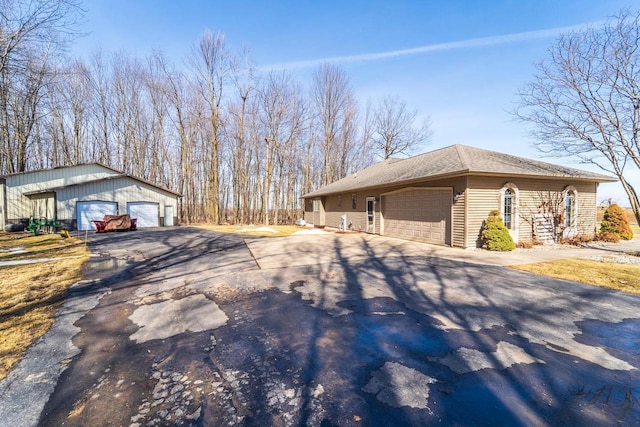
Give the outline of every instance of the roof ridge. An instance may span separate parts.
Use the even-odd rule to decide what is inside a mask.
[[[454,146],[458,155],[463,169],[469,170],[470,168],[470,161],[466,151],[467,146],[466,146],[459,144],[455,144]]]

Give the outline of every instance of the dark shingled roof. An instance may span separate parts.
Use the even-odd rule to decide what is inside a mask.
[[[453,145],[444,148],[405,159],[388,159],[307,194],[302,197],[307,198],[340,193],[375,187],[380,187],[417,181],[434,179],[443,177],[465,175],[495,175],[541,177],[555,177],[598,182],[614,182],[618,179],[609,176],[525,158],[477,148],[463,145]]]

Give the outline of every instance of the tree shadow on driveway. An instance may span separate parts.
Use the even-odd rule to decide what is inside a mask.
[[[222,421],[243,425],[415,425],[450,424],[470,425],[605,424],[604,420],[630,424],[638,421],[639,355],[628,346],[630,338],[615,339],[617,331],[628,331],[636,312],[640,298],[500,268],[447,260],[376,243],[375,239],[348,240],[328,239],[324,248],[300,245],[299,252],[310,261],[287,268],[259,269],[241,238],[196,229],[178,229],[167,232],[156,231],[96,236],[89,246],[126,262],[115,278],[107,269],[84,292],[107,292],[96,307],[76,323],[81,329],[74,341],[81,350],[61,377],[40,421],[42,425],[84,425],[133,423],[212,425]],[[202,294],[229,317],[227,323],[215,329],[178,335],[136,343],[130,337],[142,327],[129,319],[139,307],[183,298]],[[288,245],[301,240],[280,239],[283,253],[290,254]],[[605,333],[608,339],[595,339]]]

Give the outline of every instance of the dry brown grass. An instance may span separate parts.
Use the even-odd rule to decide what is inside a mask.
[[[640,294],[640,265],[622,264],[618,263],[576,259],[563,259],[538,263],[512,266],[513,269],[530,272],[541,275],[578,282],[634,294]]]
[[[48,235],[34,236],[23,234],[0,233],[0,250],[15,248],[23,248],[27,253],[0,252],[0,262],[27,259],[52,258],[64,258],[59,260],[22,265],[0,266],[0,379],[5,378],[9,371],[20,359],[28,347],[48,330],[53,322],[55,310],[59,307],[68,287],[81,278],[81,269],[88,256],[84,243],[80,240],[70,239],[63,240],[59,235]]]
[[[197,227],[218,232],[236,234],[246,236],[275,237],[281,237],[288,236],[303,229],[302,227],[291,225],[277,225],[279,226],[271,225],[267,226],[261,225],[254,225],[250,226],[240,225],[208,225],[203,224],[195,226]],[[276,233],[265,231],[261,231],[258,229],[263,229],[266,228],[276,231]],[[243,231],[245,230],[257,230],[255,231]]]

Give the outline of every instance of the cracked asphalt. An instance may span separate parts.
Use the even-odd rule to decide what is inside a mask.
[[[52,329],[29,349],[24,359],[0,385],[0,426],[66,426],[271,425],[275,426],[502,425],[632,425],[640,423],[640,297],[543,277],[482,263],[476,255],[460,250],[453,259],[430,253],[432,247],[366,235],[293,236],[285,238],[250,239],[193,228],[173,228],[89,236],[92,256],[83,281],[73,287]]]

